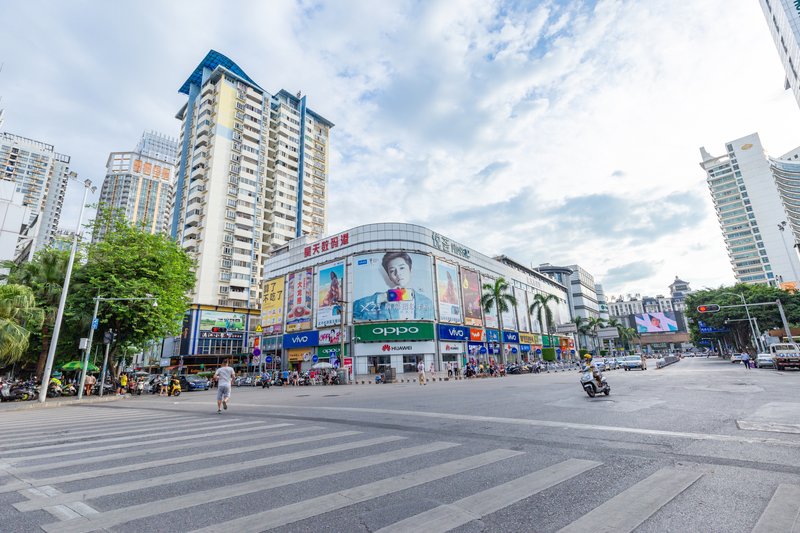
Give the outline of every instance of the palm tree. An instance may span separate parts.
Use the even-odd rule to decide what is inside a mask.
[[[598,328],[604,327],[605,323],[603,320],[598,317],[589,317],[587,324],[588,328],[593,332],[595,341],[594,343],[596,348],[598,348],[598,355],[599,355],[599,350],[598,346],[599,342]]]
[[[69,252],[52,249],[45,249],[36,253],[33,260],[19,265],[13,262],[4,262],[0,267],[5,267],[10,270],[9,274],[1,277],[0,279],[6,279],[11,283],[15,283],[31,287],[37,303],[44,313],[44,320],[41,331],[41,345],[36,370],[36,375],[41,377],[47,358],[52,332],[51,328],[54,323],[65,278],[69,257]]]
[[[544,294],[538,293],[534,295],[533,302],[529,308],[530,315],[538,316],[537,317],[544,333],[546,329],[546,332],[549,338],[551,336],[553,317],[552,311],[549,306],[549,302],[554,301],[558,302],[558,298],[552,294]]]
[[[6,365],[15,363],[23,357],[28,348],[31,331],[41,326],[43,315],[40,309],[36,308],[33,292],[29,287],[15,284],[0,285],[0,365]]]
[[[586,342],[587,336],[592,332],[588,326],[586,318],[579,315],[573,319],[572,323],[575,324],[578,334],[583,337],[580,347],[585,349],[588,343]]]
[[[481,305],[485,312],[490,312],[493,307],[496,309],[498,320],[501,362],[505,362],[503,347],[503,341],[502,334],[503,330],[502,315],[503,312],[508,312],[512,306],[516,306],[517,302],[515,297],[509,291],[509,286],[505,279],[500,277],[493,284],[487,283],[482,286],[483,292],[481,299]]]
[[[633,339],[641,336],[639,334],[635,328],[623,327],[619,327],[620,338],[624,346],[626,349],[630,349],[630,344]]]
[[[612,318],[607,321],[606,326],[609,327],[613,327],[617,328],[618,336],[619,334],[620,340],[622,337],[622,330],[625,326],[615,318]],[[609,343],[610,345],[611,343],[611,339]]]

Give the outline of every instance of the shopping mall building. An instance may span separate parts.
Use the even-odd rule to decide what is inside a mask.
[[[361,226],[318,240],[303,236],[278,249],[266,262],[259,347],[263,363],[272,368],[305,370],[320,362],[344,367],[359,376],[384,372],[393,367],[397,374],[416,372],[419,361],[442,372],[450,362],[461,368],[468,360],[506,362],[527,360],[542,356],[542,348],[553,347],[560,358],[573,358],[577,348],[571,336],[542,335],[538,319],[528,312],[536,293],[554,294],[558,301],[551,303],[554,325],[570,322],[566,288],[552,279],[503,257],[501,262],[424,227],[410,224],[382,223]],[[482,285],[504,277],[518,304],[502,314],[502,343],[495,312],[484,312],[480,304]]]

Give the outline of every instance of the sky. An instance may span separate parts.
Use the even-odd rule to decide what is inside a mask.
[[[800,145],[798,105],[783,85],[785,75],[757,0],[694,0],[686,2],[643,0],[450,1],[260,1],[148,0],[86,1],[4,0],[0,15],[6,22],[0,41],[0,107],[5,108],[5,131],[53,144],[58,152],[72,156],[71,169],[101,185],[109,152],[133,149],[144,131],[154,130],[177,138],[179,127],[175,114],[187,99],[177,91],[210,48],[227,55],[266,91],[303,91],[311,108],[331,122],[328,216],[330,234],[373,222],[405,222],[423,225],[488,255],[506,254],[523,264],[580,264],[603,285],[607,296],[665,294],[676,275],[696,289],[734,283],[733,275],[700,163],[699,147],[722,156],[725,143],[757,131],[768,154],[778,156]],[[74,230],[84,188],[71,184],[60,226]]]

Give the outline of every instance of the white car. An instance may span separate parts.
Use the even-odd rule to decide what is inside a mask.
[[[775,368],[775,364],[774,360],[771,355],[772,354],[766,353],[761,353],[756,356],[755,366],[758,368],[764,368],[766,367]]]
[[[730,362],[733,363],[738,363],[742,362],[743,358],[743,354],[733,354],[731,357]]]

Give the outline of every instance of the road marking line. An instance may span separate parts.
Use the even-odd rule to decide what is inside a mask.
[[[698,480],[705,473],[697,468],[691,470],[682,468],[663,468],[648,477],[603,503],[567,526],[561,529],[558,533],[584,533],[588,531],[600,533],[614,533],[631,532],[653,514]]]
[[[101,460],[106,461],[121,459],[127,459],[144,455],[149,455],[160,452],[167,452],[197,446],[196,442],[187,442],[189,443],[167,445],[153,448],[145,446],[137,450],[135,450],[104,455],[101,459],[94,457],[87,457],[65,461],[59,460],[55,463],[50,463],[14,468],[6,467],[6,470],[12,475],[23,474],[47,470],[51,470],[57,466],[59,469],[86,464],[94,464]],[[285,423],[280,423],[261,427],[251,430],[249,437],[276,428],[291,426],[293,424]],[[221,439],[214,439],[213,443],[216,445],[242,441],[243,435],[238,435]],[[316,426],[310,426],[302,430],[310,430],[311,427],[318,427]],[[154,441],[143,441],[146,445]],[[0,492],[3,492],[2,487],[0,487]]]
[[[445,505],[437,507],[395,523],[379,530],[378,533],[399,533],[411,531],[417,531],[429,533],[450,531],[455,528],[493,513],[581,474],[602,464],[600,462],[576,459],[570,459],[551,466]]]
[[[442,413],[423,411],[412,411],[366,408],[314,406],[315,411],[351,412],[371,414],[382,414],[437,419],[446,419],[473,422],[495,423],[561,429],[572,429],[590,431],[617,432],[635,434],[682,438],[703,441],[701,440],[756,444],[766,444],[800,448],[800,442],[769,438],[747,437],[730,435],[683,432],[627,427],[564,422],[530,419],[524,419],[458,414]],[[236,403],[243,407],[257,407],[261,409],[298,409],[307,410],[308,407],[265,404],[250,404]]]
[[[477,455],[460,459],[343,490],[338,492],[306,500],[199,529],[195,533],[227,532],[232,531],[239,533],[257,533],[347,507],[359,503],[395,493],[448,477],[522,454],[516,451],[497,449]]]
[[[43,509],[59,520],[64,521],[80,518],[83,515],[81,515],[68,507],[63,505],[59,505],[51,507]]]
[[[59,418],[60,424],[52,423],[55,421],[43,420],[25,420],[25,424],[35,424],[47,427],[49,433],[55,433],[75,430],[75,425],[88,424],[104,424],[116,421],[124,422],[143,423],[152,419],[153,413],[143,413],[130,416],[126,416],[116,415],[112,417],[88,417],[75,420],[64,417]],[[37,434],[41,434],[42,429],[23,429],[8,433],[9,439],[17,439],[28,438]],[[172,416],[168,418],[182,418],[179,416]],[[6,434],[4,431],[4,438]]]
[[[143,441],[137,440],[132,442],[88,448],[78,449],[25,456],[13,457],[7,457],[3,459],[14,464],[27,461],[81,454],[92,453],[105,450],[120,449],[128,447],[135,447],[143,445]],[[227,431],[235,427],[250,426],[259,424],[259,422],[244,422],[222,425],[215,425],[212,432],[184,436],[164,438],[148,441],[144,440],[144,444],[171,442],[186,440],[195,440],[215,435],[221,430]]]
[[[80,501],[76,502],[72,502],[65,505],[82,516],[87,516],[99,514],[99,512],[85,503]]]
[[[752,531],[754,533],[795,533],[800,532],[800,485],[780,484],[776,490]]]
[[[147,423],[131,426],[125,422],[126,429],[122,431],[116,431],[110,432],[109,429],[82,433],[80,429],[75,429],[69,433],[58,435],[54,435],[50,433],[45,434],[39,439],[28,437],[24,440],[9,442],[4,438],[2,444],[2,449],[0,449],[0,454],[20,450],[14,449],[24,445],[28,449],[40,449],[45,448],[47,444],[54,444],[54,446],[76,444],[70,441],[91,439],[95,441],[111,440],[108,437],[139,434],[146,430],[159,430],[165,428],[174,427],[179,420],[183,427],[187,421],[179,416],[165,420],[162,424],[162,419],[158,419],[159,424],[153,424],[152,420]],[[12,450],[7,450],[7,448],[12,448]]]
[[[225,464],[214,467],[188,471],[170,475],[165,483],[161,483],[159,487],[166,485],[222,474],[298,460],[337,452],[357,449],[404,439],[406,437],[389,436],[325,447],[311,450],[279,455],[232,464]],[[91,489],[62,494],[54,499],[33,499],[29,501],[16,503],[13,507],[22,512],[27,512],[57,503],[68,503],[73,501],[86,500],[109,495],[129,492],[153,487],[153,479],[133,481],[97,487]],[[285,441],[278,441],[258,448],[266,449],[355,435],[361,433],[353,431],[343,432]],[[199,459],[220,457],[218,453],[203,454]],[[243,454],[247,452],[241,449],[234,449],[225,455]]]
[[[451,448],[459,445],[454,443],[435,442],[418,446],[386,452],[336,463],[331,463],[302,470],[231,485],[217,486],[213,488],[196,492],[109,511],[90,517],[43,525],[42,529],[48,532],[71,533],[82,533],[115,526],[143,518],[167,513],[266,490],[376,465],[407,458],[417,457],[423,454]],[[263,529],[263,522],[256,527]]]

